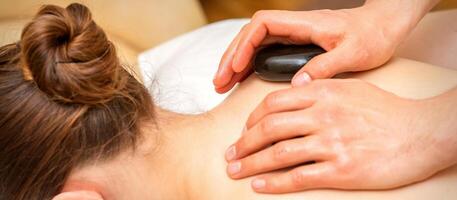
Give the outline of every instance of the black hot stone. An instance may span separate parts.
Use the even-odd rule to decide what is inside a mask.
[[[318,46],[314,45],[272,45],[260,50],[257,54],[254,61],[254,68],[255,72],[261,79],[269,81],[290,81],[295,74],[297,72],[314,57],[325,52],[325,50]]]

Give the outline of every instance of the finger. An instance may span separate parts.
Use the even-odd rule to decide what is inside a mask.
[[[293,87],[306,85],[306,84],[315,79],[319,79],[330,78],[348,68],[352,61],[351,57],[355,55],[350,55],[351,51],[345,48],[345,44],[334,49],[313,58],[303,67],[296,73],[291,82]]]
[[[303,137],[282,141],[274,145],[240,160],[230,162],[227,168],[227,172],[230,177],[236,179],[242,178],[253,175],[294,166],[299,164],[317,160],[325,160],[330,159],[331,153],[325,146],[320,144],[318,137],[311,135],[312,136]]]
[[[272,113],[281,112],[304,109],[310,107],[315,101],[315,99],[309,91],[308,93],[306,87],[299,87],[297,88],[290,88],[277,91],[271,93],[267,95],[264,99],[254,110],[250,115],[247,120],[246,125],[247,129],[252,127],[265,116]]]
[[[319,125],[309,113],[308,115],[308,110],[299,110],[299,111],[276,113],[270,114],[265,117],[245,133],[241,137],[233,146],[235,153],[227,156],[227,160],[239,159],[244,157],[247,155],[264,148],[276,142],[300,136],[305,136],[318,129]]]
[[[231,80],[230,83],[220,88],[217,88],[215,89],[217,93],[222,94],[223,94],[231,90],[231,88],[233,88],[237,83],[237,81],[235,80]]]
[[[232,41],[227,49],[224,53],[219,64],[219,66],[217,71],[213,80],[213,83],[217,89],[225,86],[229,84],[232,78],[235,73],[232,68],[233,57],[235,53],[236,47],[238,43],[240,35],[239,33]],[[242,27],[241,31],[244,29]]]
[[[260,49],[262,47],[268,46],[274,44],[278,44],[289,45],[294,44],[294,42],[287,38],[282,37],[274,36],[267,35],[264,39],[260,45]]]
[[[288,11],[266,11],[268,12],[263,12],[254,17],[240,36],[236,51],[234,56],[232,65],[235,72],[243,70],[252,58],[257,48],[260,47],[267,36],[287,38],[289,41],[294,39],[294,35],[297,29],[297,24]],[[306,26],[305,19],[301,19],[300,36],[299,43],[310,43],[309,30],[309,25]],[[282,17],[276,17],[280,14]],[[284,17],[286,15],[291,17]]]
[[[242,81],[248,77],[252,72],[252,70],[250,69],[246,69],[246,70],[240,73],[236,73],[233,77],[231,81],[226,85],[222,87],[218,88],[216,88],[216,92],[220,93],[221,94],[225,93],[232,89],[237,83]]]
[[[287,193],[319,188],[329,188],[333,185],[332,181],[337,180],[333,178],[334,173],[335,175],[334,169],[329,162],[319,162],[317,163],[300,166],[289,171],[273,174],[264,175],[257,177],[252,180],[251,185],[254,191],[261,193],[270,193],[274,194]]]
[[[234,73],[231,69],[232,68],[224,67],[219,69],[214,79],[213,80],[213,85],[217,88],[225,87],[225,86],[229,85],[232,80],[234,75],[235,75],[235,71]]]

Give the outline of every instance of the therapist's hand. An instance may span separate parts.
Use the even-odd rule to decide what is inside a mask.
[[[259,11],[253,17],[250,23],[243,28],[226,51],[220,63],[219,68],[214,80],[216,91],[222,93],[231,89],[242,77],[236,74],[242,74],[251,69],[249,63],[258,48],[264,45],[273,43],[296,44],[306,44],[313,43],[319,45],[328,52],[313,58],[294,78],[292,83],[308,81],[312,79],[328,78],[338,73],[346,71],[356,71],[367,70],[381,65],[391,57],[397,45],[397,39],[385,34],[386,28],[383,21],[377,21],[373,17],[366,15],[358,9],[350,9],[346,10],[326,10],[304,11]]]
[[[329,78],[338,73],[350,71],[361,71],[375,68],[386,62],[392,55],[395,49],[422,17],[438,0],[413,1],[409,0],[385,0],[381,1],[367,0],[365,5],[358,8],[338,10],[292,11],[260,11],[256,13],[248,24],[244,26],[229,46],[222,58],[217,72],[213,81],[217,92],[224,93],[228,91],[238,82],[242,81],[251,70],[250,62],[257,49],[272,43],[297,44],[305,44],[314,43],[324,48],[327,52],[314,58],[297,73],[293,79],[292,84],[298,85],[313,79]]]
[[[443,136],[444,130],[438,125],[451,116],[438,110],[443,104],[431,106],[428,101],[406,100],[360,80],[347,80],[327,79],[314,81],[305,86],[295,87],[274,92],[267,96],[249,117],[246,130],[238,141],[227,150],[226,158],[229,162],[227,172],[231,178],[238,179],[262,173],[252,181],[252,186],[255,191],[263,193],[280,193],[298,191],[315,188],[366,189],[388,189],[420,181],[455,163],[449,156],[454,151],[444,150],[455,145]],[[278,169],[287,169],[279,172],[262,174]]]

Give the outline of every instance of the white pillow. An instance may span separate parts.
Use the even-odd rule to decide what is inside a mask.
[[[194,114],[207,111],[219,104],[228,94],[221,95],[215,92],[212,82],[214,74],[217,70],[220,59],[231,41],[240,30],[243,25],[249,22],[248,18],[222,21],[216,23],[210,24],[171,40],[154,48],[141,53],[139,57],[139,64],[145,85],[148,87],[155,100],[155,104],[165,109],[181,113]]]

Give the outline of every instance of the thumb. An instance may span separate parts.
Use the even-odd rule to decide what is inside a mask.
[[[347,51],[340,47],[327,52],[317,56],[313,58],[303,67],[295,74],[292,80],[292,86],[301,86],[306,84],[315,79],[319,79],[330,78],[336,74],[341,72],[345,70],[350,64],[350,57]]]

